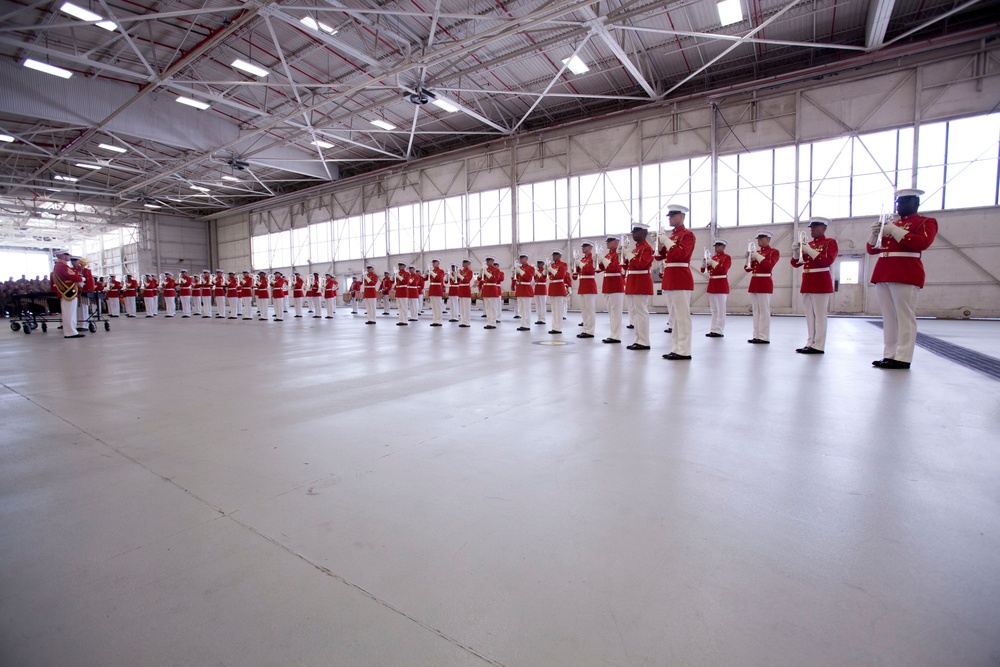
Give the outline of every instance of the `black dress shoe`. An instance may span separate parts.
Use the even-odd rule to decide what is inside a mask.
[[[486,325],[485,324],[484,329],[496,329],[496,326],[490,325]]]
[[[577,325],[582,327],[583,326],[584,326],[582,322]]]
[[[206,315],[202,316],[203,319],[210,319],[213,317]]]
[[[625,328],[630,329],[634,329],[634,325],[630,324]]]
[[[69,336],[64,336],[64,338],[83,338],[86,336],[85,335],[81,333],[77,333],[77,334]]]
[[[431,323],[430,326],[433,327],[441,327],[444,326],[440,323]]]
[[[689,355],[681,355],[672,352],[661,356],[665,359],[670,360],[691,360],[692,357]]]
[[[704,335],[707,337],[716,338],[720,338],[725,336],[722,334],[717,333],[713,332],[710,332]]]
[[[283,319],[281,318],[275,318],[274,321],[279,322],[283,321]]]
[[[460,321],[457,319],[451,319],[447,320],[451,323],[455,323]],[[388,314],[387,312],[386,314]]]
[[[520,316],[519,315],[515,315],[514,317],[513,315],[513,319],[520,319]]]
[[[471,325],[461,324],[460,323],[459,328],[470,328]]]
[[[408,326],[408,323],[404,322],[398,322],[397,321],[396,326]]]
[[[298,315],[293,316],[296,318],[301,318],[304,316]]]
[[[664,330],[664,332],[669,334],[672,333],[672,327]]]
[[[610,338],[602,339],[602,343],[611,344],[620,344],[621,341],[617,339]]]
[[[520,331],[529,331],[531,330],[527,327],[519,327],[515,330]]]
[[[535,321],[535,324],[544,324],[547,322],[540,320],[539,321]]]
[[[911,364],[908,362],[904,362],[893,359],[884,359],[879,367],[883,369],[897,369],[904,370],[909,369]]]
[[[581,333],[576,335],[576,337],[585,339],[594,338],[593,334]]]
[[[632,344],[628,346],[627,345],[627,349],[634,350],[649,350],[650,346],[641,345],[636,343],[637,344]]]
[[[371,324],[373,325],[377,323],[374,321],[366,321],[365,325]]]
[[[803,354],[823,354],[826,353],[822,350],[818,350],[814,348],[808,346],[797,351]]]
[[[547,332],[550,334],[560,334],[563,332],[555,330],[551,330]]]
[[[872,365],[875,367],[882,367],[883,363],[890,360],[887,358],[882,358],[884,359],[872,361]]]

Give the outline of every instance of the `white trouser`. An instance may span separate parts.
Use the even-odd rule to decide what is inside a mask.
[[[76,299],[72,300],[68,300],[60,298],[61,317],[64,337],[76,336],[77,332],[76,330],[77,322],[78,305]]]
[[[551,312],[552,318],[551,330],[561,332],[562,323],[566,297],[562,296],[550,296],[549,299],[551,306]]]
[[[635,344],[646,346],[650,346],[649,337],[649,301],[650,295],[644,294],[630,294],[625,297],[628,310],[629,321],[633,324],[636,335],[636,339]]]
[[[492,297],[483,298],[484,308],[488,326],[495,326],[497,320],[496,303],[496,299]]]
[[[201,315],[201,296],[192,296],[190,301],[193,315]]]
[[[750,293],[752,307],[753,327],[752,339],[769,341],[771,312],[770,307],[771,293]]]
[[[241,298],[242,306],[242,317],[245,319],[252,319],[253,312],[252,303],[252,296],[246,296]]]
[[[460,324],[468,326],[470,325],[471,311],[471,297],[462,297],[458,299]]]
[[[303,301],[303,297],[293,297],[293,300],[295,312],[295,317],[302,317]]]
[[[383,294],[380,298],[382,304],[382,308],[383,314],[388,314],[390,305],[390,298],[388,294]]]
[[[408,307],[411,300],[407,297],[397,297],[396,302],[397,300],[398,320],[399,322],[406,323],[408,319]]]
[[[227,315],[227,304],[225,296],[217,296],[215,297],[217,313],[217,317],[225,318]]]
[[[241,299],[240,297],[228,297],[229,317],[235,318],[238,317],[238,310],[240,305]]]
[[[517,311],[521,321],[519,326],[525,327],[531,322],[529,322],[531,310],[531,303],[534,297],[517,297]]]
[[[120,316],[120,299],[116,297],[107,299],[107,305],[108,313],[113,316]]]
[[[418,317],[421,307],[422,303],[422,299],[419,297],[411,297],[409,305],[409,313],[411,319],[415,319]]]
[[[624,296],[623,292],[605,294],[610,324],[610,338],[616,340],[621,340],[621,328]]]
[[[182,315],[190,317],[191,313],[191,295],[181,295],[180,298],[182,313]]]
[[[726,308],[727,294],[722,294],[710,293],[708,296],[711,314],[711,320],[710,331],[714,333],[724,334],[726,314]]]
[[[144,305],[147,318],[156,314],[158,309],[157,304],[157,297],[143,297]]]
[[[325,298],[326,306],[327,317],[331,317],[335,314],[336,310],[336,296],[328,298],[326,300]]]
[[[212,317],[212,296],[202,296],[200,300],[201,300],[201,309],[203,317]]]
[[[351,301],[352,303],[352,314],[358,314],[358,305],[360,298],[360,292],[353,294]]]
[[[258,315],[258,319],[267,319],[268,313],[268,298],[257,297],[256,301],[257,305]]]
[[[596,294],[581,294],[580,296],[583,325],[583,333],[593,335],[596,321]]]
[[[501,319],[502,305],[502,297],[494,297],[494,315],[496,320],[498,321]]]
[[[819,294],[808,293],[802,294],[807,326],[808,339],[805,346],[821,351],[825,350],[825,343],[827,328],[827,314],[831,294],[827,293]]]
[[[546,295],[535,295],[532,299],[534,306],[536,317],[535,322],[544,322],[546,318],[545,316],[546,308]]]
[[[132,296],[127,296],[129,297],[124,297],[125,311],[127,315],[136,316],[136,297]]]
[[[78,308],[77,321],[80,322],[85,322],[89,316],[89,299],[81,293],[76,299],[76,303]]]
[[[667,297],[672,329],[672,344],[671,351],[676,354],[690,356],[691,352],[692,326],[690,311],[690,299],[692,294],[692,290],[665,290]]]
[[[176,312],[176,301],[175,297],[169,296],[164,297],[166,316],[175,316]]]
[[[318,296],[309,297],[313,316],[317,318],[322,316],[321,303],[322,297]]]
[[[443,304],[443,297],[439,296],[430,296],[430,303],[432,311],[433,323],[438,324],[442,324]]]
[[[372,322],[376,321],[376,298],[364,298],[364,306],[366,311],[367,321]]]
[[[918,286],[901,283],[877,283],[876,290],[880,303],[883,320],[884,344],[884,358],[908,363],[912,361],[917,332],[916,314],[915,309],[919,290]]]

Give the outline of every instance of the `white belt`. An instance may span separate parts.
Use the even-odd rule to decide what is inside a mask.
[[[755,273],[751,273],[752,277],[766,277],[770,278],[771,274],[769,273],[765,274]]]
[[[712,275],[714,276],[710,276],[710,279],[726,279],[729,277],[724,275],[720,276],[716,276]]]
[[[905,252],[883,252],[880,257],[903,257],[920,258],[922,253]]]
[[[579,276],[579,279],[596,279],[596,276],[590,275],[583,275]]]
[[[666,268],[690,268],[690,263],[667,263],[663,265]]]
[[[628,272],[627,270],[627,275],[638,275],[649,274],[651,270],[629,270]]]
[[[604,273],[605,277],[621,277],[621,274],[619,273]]]
[[[804,269],[804,273],[810,273],[829,272],[830,268],[828,267],[824,267],[826,268],[808,269]]]

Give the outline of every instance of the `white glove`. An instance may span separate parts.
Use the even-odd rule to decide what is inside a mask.
[[[658,234],[658,242],[668,250],[673,247],[676,243],[667,233],[663,232]]]
[[[797,242],[796,242],[792,244],[792,252],[796,254],[798,253],[802,245],[801,243]]]
[[[525,272],[520,268],[518,267],[515,269],[517,277],[518,276],[523,276]]]
[[[577,260],[575,264],[578,271],[582,269],[583,265],[583,261],[581,260]]]
[[[554,276],[558,273],[558,269],[554,267],[550,267],[548,270],[550,275]]]
[[[902,239],[908,232],[906,229],[895,224],[889,224],[885,226],[885,232],[892,236],[896,241],[901,241]]]
[[[881,226],[881,222],[877,220],[870,225],[870,231],[873,237],[877,236],[878,233]]]
[[[765,258],[762,254],[756,251],[755,251],[750,255],[758,262],[763,262]]]
[[[713,268],[717,267],[718,263],[717,261],[713,259],[709,259],[708,262],[709,266]]]
[[[811,247],[807,244],[802,246],[803,251],[811,257],[813,258],[817,257],[820,251]]]
[[[598,267],[602,270],[606,268],[605,263],[603,258],[600,258],[597,263]]]

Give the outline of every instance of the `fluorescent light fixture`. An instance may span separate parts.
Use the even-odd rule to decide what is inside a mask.
[[[432,104],[440,108],[449,113],[454,113],[459,111],[459,108],[449,101],[442,98],[436,98],[432,100]]]
[[[567,59],[563,59],[562,62],[572,73],[578,75],[583,74],[589,71],[589,68],[585,62],[581,60],[578,56],[575,55]]]
[[[99,15],[69,2],[64,2],[60,9],[60,11],[85,21],[98,21],[96,25],[107,30],[112,31],[117,29],[116,23],[110,21],[106,21]]]
[[[144,205],[145,208],[154,209],[159,209],[163,207],[161,206],[156,204],[146,203]]]
[[[337,30],[326,24],[318,21],[311,17],[305,17],[300,20],[300,23],[315,31],[320,31],[332,35],[337,34]]]
[[[370,121],[372,125],[387,130],[393,130],[397,127],[393,125],[384,120],[380,119],[375,119],[377,120]]]
[[[68,182],[72,182],[74,183],[78,181],[78,178],[74,177],[67,176],[61,175],[55,175],[55,179]]]
[[[242,59],[237,59],[232,62],[232,67],[243,71],[260,78],[266,77],[271,73],[267,70]]]
[[[717,7],[720,20],[722,26],[727,26],[733,24],[742,22],[744,18],[740,0],[723,0],[717,3]]]
[[[222,180],[233,182],[242,182],[238,178],[231,176],[227,175],[223,175],[225,176],[222,176]]]
[[[195,190],[207,193],[211,191],[207,188],[201,186],[191,185],[190,187]]]
[[[100,143],[99,148],[117,153],[126,153],[128,149],[108,144]]]
[[[334,144],[321,140],[315,140],[310,143],[320,148],[325,149],[330,149],[334,147]]]
[[[202,110],[206,110],[210,108],[210,105],[206,103],[190,98],[182,96],[179,96],[176,100],[176,102]]]
[[[24,66],[29,68],[66,79],[70,78],[73,74],[71,71],[29,58],[24,61]]]
[[[0,142],[3,142],[10,143],[15,141],[15,138],[13,136],[5,134],[0,134]]]
[[[95,170],[101,170],[102,166],[89,163],[75,163],[75,166],[88,169]]]

